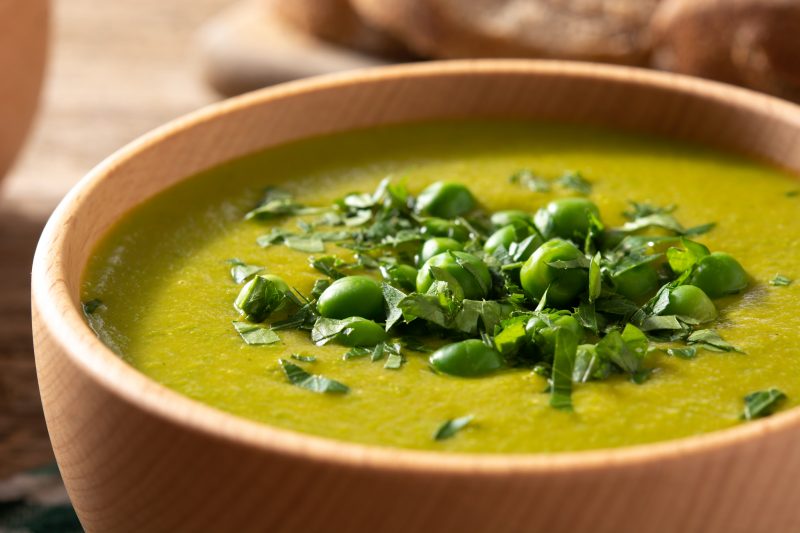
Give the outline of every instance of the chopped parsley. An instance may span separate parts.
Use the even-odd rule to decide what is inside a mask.
[[[563,205],[584,206],[568,216],[584,216],[579,225],[568,226],[551,212],[559,201],[533,212],[508,211],[495,217],[477,207],[444,219],[429,210],[431,192],[416,198],[401,184],[385,178],[372,193],[353,192],[326,206],[306,206],[284,191],[268,189],[263,200],[244,216],[252,224],[271,223],[254,243],[263,248],[280,245],[308,254],[309,271],[317,275],[309,294],[290,289],[276,277],[263,274],[263,268],[231,259],[231,278],[243,285],[233,305],[243,318],[233,324],[247,344],[271,344],[279,341],[277,331],[288,329],[306,331],[314,345],[353,342],[354,333],[368,326],[373,333],[369,346],[350,347],[342,355],[343,360],[364,359],[397,372],[411,359],[435,352],[429,361],[435,372],[447,372],[449,362],[438,368],[435,349],[453,346],[467,339],[481,339],[482,350],[473,350],[471,357],[488,352],[501,367],[526,370],[547,380],[551,407],[567,411],[581,409],[573,403],[573,390],[585,383],[622,375],[638,384],[654,378],[657,361],[649,356],[655,350],[686,361],[697,358],[700,351],[740,352],[713,329],[714,305],[708,300],[703,315],[676,304],[677,294],[689,294],[684,285],[697,286],[700,266],[710,261],[711,250],[695,239],[716,227],[713,222],[687,228],[677,219],[678,206],[631,202],[623,214],[626,222],[616,228],[605,225],[596,206],[585,197],[592,193],[592,184],[581,173],[570,171],[546,178],[524,169],[510,177],[510,181],[534,192],[549,192],[570,198]],[[384,312],[369,311],[373,321],[357,316],[321,316],[317,302],[335,282],[354,274],[380,280],[374,289],[375,298],[382,297]],[[317,392],[344,393],[349,389],[337,381],[309,373],[295,363],[279,361],[291,384]],[[524,288],[532,258],[543,243],[570,248],[570,254],[547,256],[540,266],[551,277],[536,293]],[[471,415],[446,421],[434,435],[439,440],[452,437],[472,420]],[[439,263],[420,260],[423,243],[436,237],[451,247],[437,253]],[[569,294],[560,279],[574,279],[578,288]],[[292,353],[293,360],[311,364],[315,357]],[[785,286],[790,280],[779,275],[771,283]],[[502,230],[503,239],[498,245],[494,234]],[[454,185],[450,189],[463,194],[464,186]],[[327,242],[337,255],[325,254]]]
[[[772,415],[780,403],[786,399],[785,393],[775,388],[771,388],[766,390],[757,391],[749,394],[744,397],[745,406],[743,411],[742,418],[746,420],[751,420]]]
[[[283,359],[279,359],[279,363],[290,383],[298,387],[317,393],[342,394],[349,392],[349,387],[342,383],[325,377],[320,375],[313,375],[307,372],[301,367]]]
[[[240,321],[233,321],[234,328],[247,345],[267,345],[276,343],[280,341],[280,337],[270,328],[248,322]]]
[[[457,418],[448,420],[441,425],[433,435],[434,440],[440,441],[454,437],[457,433],[468,425],[473,419],[473,415],[467,415]]]
[[[782,287],[789,286],[793,280],[783,275],[779,274],[769,281],[769,284],[773,286],[784,286]]]
[[[235,258],[226,261],[231,264],[230,273],[231,277],[235,283],[239,284],[243,283],[255,275],[265,270],[264,267],[252,265],[248,265],[239,259]]]

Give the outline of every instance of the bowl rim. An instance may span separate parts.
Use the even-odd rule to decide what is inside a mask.
[[[373,81],[456,75],[517,74],[598,78],[692,94],[716,100],[722,99],[756,112],[778,115],[800,128],[800,106],[766,95],[712,81],[631,67],[548,60],[490,60],[437,61],[371,68],[326,75],[277,85],[214,103],[166,123],[123,146],[88,172],[65,196],[49,218],[36,249],[32,271],[32,306],[52,341],[97,385],[149,414],[191,432],[263,452],[291,456],[320,463],[362,468],[471,475],[496,475],[512,473],[570,473],[616,467],[636,466],[654,460],[665,461],[745,444],[761,436],[800,426],[800,406],[762,419],[703,434],[624,447],[541,453],[469,453],[421,450],[360,444],[312,435],[249,420],[192,399],[166,387],[131,366],[101,342],[89,328],[68,290],[61,255],[69,241],[71,221],[101,179],[118,165],[164,139],[230,112],[293,96]]]

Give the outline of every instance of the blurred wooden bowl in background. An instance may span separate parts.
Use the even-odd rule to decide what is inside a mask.
[[[0,179],[8,171],[24,141],[28,132],[37,107],[44,71],[47,52],[49,9],[47,0],[3,0],[0,4]]]

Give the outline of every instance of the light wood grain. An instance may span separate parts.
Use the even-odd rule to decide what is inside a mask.
[[[796,409],[728,430],[682,440],[623,449],[549,455],[452,455],[368,447],[307,436],[245,421],[182,397],[139,374],[104,347],[83,323],[78,302],[79,277],[96,241],[126,210],[199,170],[258,149],[322,133],[414,120],[465,117],[502,117],[604,124],[696,141],[745,153],[800,172],[800,108],[771,98],[707,82],[632,69],[553,62],[491,61],[442,63],[382,69],[289,84],[227,101],[179,120],[136,141],[93,170],[55,211],[38,246],[33,273],[34,340],[41,393],[54,449],[73,502],[87,531],[376,531],[719,532],[800,531],[800,410]]]
[[[293,27],[275,13],[278,1],[250,0],[234,4],[206,23],[198,35],[199,48],[205,77],[214,89],[225,95],[234,95],[279,83],[315,75],[327,74],[346,70],[391,64],[391,60],[324,41]]]

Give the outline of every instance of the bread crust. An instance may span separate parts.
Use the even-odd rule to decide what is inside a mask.
[[[749,87],[800,102],[800,0],[666,0],[653,18],[654,63],[658,68],[710,78]]]
[[[357,13],[370,23],[400,38],[415,52],[439,58],[496,57],[530,57],[586,60],[628,64],[645,64],[650,51],[649,21],[660,0],[350,0]]]
[[[401,42],[377,27],[369,24],[353,9],[349,0],[265,0],[276,14],[298,29],[327,41],[365,52],[382,56],[404,58],[411,54]]]

